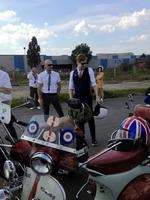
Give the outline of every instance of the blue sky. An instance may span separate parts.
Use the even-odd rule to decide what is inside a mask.
[[[82,42],[87,43],[91,48],[94,54],[101,53],[124,52],[132,52],[136,54],[146,53],[150,53],[150,0],[77,0],[24,0],[26,1],[19,0],[0,0],[0,54],[24,54],[23,47],[27,48],[32,36],[36,36],[40,45],[42,54],[53,55],[59,55],[70,54],[74,47]]]

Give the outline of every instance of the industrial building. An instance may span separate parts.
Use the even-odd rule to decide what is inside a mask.
[[[94,56],[92,58],[89,64],[89,66],[93,67],[94,68],[98,66],[98,65],[102,65],[105,68],[114,68],[118,66],[120,64],[124,62],[129,63],[131,63],[135,61],[136,57],[133,53],[129,52],[130,53],[123,53],[97,54]],[[3,68],[8,71],[23,71],[25,72],[30,70],[29,66],[27,66],[27,62],[26,57],[25,55],[0,55],[0,67]],[[61,71],[70,71],[72,67],[71,59],[70,56],[66,55],[58,56],[53,56],[41,55],[41,59],[42,61],[46,59],[51,59],[53,62],[55,69]]]

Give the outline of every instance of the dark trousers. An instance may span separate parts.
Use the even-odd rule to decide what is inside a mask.
[[[30,87],[30,97],[32,97],[35,101],[35,107],[39,106],[38,100],[38,96],[37,89],[38,88]]]
[[[11,120],[9,124],[5,124],[5,125],[8,130],[10,134],[16,142],[17,140],[18,142],[18,139],[16,131],[13,124],[14,124],[14,119],[15,119],[13,115],[11,115]]]
[[[89,127],[90,131],[91,139],[92,137],[92,141],[93,143],[96,139],[95,128],[95,123],[93,115],[90,120],[88,122]],[[80,99],[81,102],[84,103],[85,103],[90,106],[90,107],[93,112],[93,105],[92,96],[84,96],[80,97],[74,97]],[[84,125],[84,123],[79,123],[79,127],[85,132]]]
[[[53,94],[49,93],[42,93],[43,105],[44,114],[45,116],[49,116],[49,108],[50,104],[52,104],[57,112],[59,116],[59,117],[63,117],[64,116],[61,105],[60,106],[59,98],[57,94],[58,93]]]

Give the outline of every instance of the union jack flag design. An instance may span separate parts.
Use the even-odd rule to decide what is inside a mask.
[[[132,116],[127,118],[121,123],[121,126],[120,124],[122,130],[121,134],[122,134],[121,138],[128,138],[135,139],[139,139],[141,138],[144,142],[146,144],[150,144],[150,127],[148,125],[147,121],[140,117]]]

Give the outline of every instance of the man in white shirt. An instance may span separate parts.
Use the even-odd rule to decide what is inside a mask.
[[[69,92],[70,98],[76,97],[74,98],[80,99],[81,102],[84,103],[88,104],[92,110],[93,112],[92,103],[92,98],[91,89],[92,87],[95,93],[96,99],[97,102],[101,102],[100,101],[97,90],[96,83],[93,70],[92,68],[87,67],[87,57],[83,54],[79,54],[76,59],[77,68],[70,73],[69,88]],[[90,132],[92,140],[92,146],[95,146],[97,142],[96,141],[95,126],[94,117],[92,116],[88,123],[89,124]],[[82,123],[80,123],[80,127],[84,132],[84,124]]]
[[[30,70],[32,71],[27,75],[27,77],[29,81],[30,93],[30,97],[32,97],[35,101],[35,107],[31,107],[30,109],[34,109],[35,108],[40,109],[38,101],[38,97],[37,88],[38,76],[37,69],[38,68],[34,67]]]
[[[56,72],[52,70],[53,68],[53,64],[51,60],[47,59],[46,61],[45,59],[45,67],[44,65],[45,70],[38,75],[38,91],[39,101],[42,106],[43,106],[44,114],[45,116],[49,116],[49,107],[51,102],[57,112],[59,116],[60,117],[64,116],[61,105],[60,104],[58,94],[60,93],[61,87],[61,82],[60,78],[59,73]]]
[[[4,72],[5,71],[0,70],[0,100],[3,102],[7,102],[12,100],[12,88],[10,80],[8,73]],[[5,124],[6,128],[7,128],[11,135],[14,139],[16,142],[18,139],[17,134],[13,125],[13,114],[11,117],[11,120],[9,124]]]

